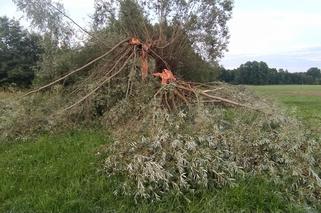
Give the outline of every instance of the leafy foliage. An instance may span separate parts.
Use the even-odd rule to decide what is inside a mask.
[[[62,99],[60,95],[53,97],[49,98],[44,95],[33,98],[26,100],[20,100],[17,98],[23,94],[21,93],[17,93],[13,95],[8,95],[0,100],[0,120],[1,118],[0,127],[0,139],[5,139],[9,138],[16,139],[25,139],[40,133],[48,131],[53,130],[57,123],[57,120],[50,116]],[[46,103],[51,104],[51,108],[47,107]]]
[[[310,76],[317,81],[317,80],[321,80],[321,71],[320,69],[316,67],[313,67],[309,69],[306,73],[306,74]]]
[[[21,0],[13,0],[19,10],[23,12],[28,20],[30,20],[32,26],[36,31],[38,36],[42,38],[40,45],[43,50],[38,63],[39,69],[35,74],[35,84],[47,82],[55,78],[65,72],[78,62],[73,63],[71,60],[73,55],[77,54],[77,49],[80,47],[75,44],[73,39],[77,37],[72,26],[65,18],[63,14],[65,11],[63,4],[50,0],[40,0],[42,1],[35,0],[31,1]]]
[[[231,17],[232,1],[228,0],[216,1],[177,1],[173,0],[153,1],[145,1],[119,0],[115,1],[97,0],[95,4],[94,26],[98,29],[103,29],[114,30],[121,34],[131,37],[135,36],[144,41],[153,43],[158,48],[156,52],[167,62],[170,68],[178,75],[189,80],[193,79],[199,81],[211,81],[216,79],[218,71],[216,63],[217,59],[222,56],[228,42],[228,30],[226,24]],[[157,70],[161,70],[165,68],[162,60],[156,60],[156,66]]]
[[[24,30],[22,28],[17,21],[9,19],[5,17],[0,17],[0,85],[13,83],[19,86],[30,86],[34,77],[35,68],[39,59],[42,49],[40,44],[41,38],[35,34],[31,34]]]
[[[219,57],[226,48],[228,36],[228,31],[226,27],[226,23],[230,19],[233,1],[229,0],[209,1],[181,1],[171,0],[153,1],[139,0],[135,5],[134,1],[127,0],[123,1],[122,0],[116,1],[97,0],[95,3],[96,12],[94,18],[96,25],[100,26],[105,24],[109,24],[118,19],[122,18],[124,14],[131,19],[130,24],[134,23],[140,25],[136,32],[144,32],[143,28],[145,24],[155,23],[155,17],[157,20],[156,26],[159,26],[158,35],[160,39],[169,37],[167,27],[180,28],[187,34],[189,40],[192,44],[203,57],[210,60]],[[122,8],[129,8],[130,6],[132,13],[127,13],[130,11],[122,10]],[[140,39],[146,40],[149,38],[146,35]],[[133,29],[129,26],[125,25],[124,29]],[[147,23],[143,23],[144,19],[142,15],[144,16]],[[137,8],[133,10],[132,8]],[[140,16],[136,14],[141,14]]]
[[[289,118],[283,114],[275,111],[265,111],[269,116],[263,113],[255,113],[244,110],[237,110],[197,105],[191,108],[175,113],[169,113],[160,109],[156,106],[153,108],[140,106],[139,109],[145,109],[143,118],[132,109],[128,111],[134,114],[122,125],[118,124],[119,130],[113,131],[117,141],[111,146],[106,147],[107,158],[105,162],[105,170],[107,175],[115,175],[124,177],[124,181],[118,192],[132,195],[137,198],[142,197],[153,199],[157,199],[171,190],[180,193],[192,192],[201,188],[210,189],[234,184],[237,179],[242,176],[261,175],[268,175],[275,183],[284,184],[285,189],[294,193],[299,192],[302,200],[309,198],[319,199],[320,185],[318,174],[320,174],[318,151],[320,151],[320,144],[303,131],[301,126],[296,120]],[[254,104],[268,107],[269,105],[252,100]],[[122,108],[126,108],[126,105],[122,104]]]
[[[63,16],[59,11],[64,12],[64,8],[62,4],[51,0],[12,0],[17,5],[18,9],[25,13],[26,17],[30,20],[32,25],[38,29],[41,33],[45,34],[50,37],[50,39],[56,43],[56,45],[61,44],[68,45],[72,34],[72,28],[68,22],[64,21]]]

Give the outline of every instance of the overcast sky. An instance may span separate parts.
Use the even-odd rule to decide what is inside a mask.
[[[231,36],[229,47],[229,52],[225,54],[222,64],[229,68],[234,68],[249,60],[262,60],[267,62],[270,67],[285,68],[292,72],[306,71],[310,67],[314,66],[321,67],[321,0],[235,0],[235,5],[233,17],[229,24],[230,28]]]
[[[221,61],[224,66],[228,68],[234,68],[249,60],[262,60],[268,63],[269,67],[284,68],[292,72],[304,71],[313,66],[321,67],[321,0],[235,0],[235,6],[232,19],[229,23],[231,38],[230,37],[229,51]],[[94,0],[61,0],[64,4],[68,14],[72,17],[79,23],[86,26],[90,20],[89,15],[93,13],[93,4]],[[10,17],[20,18],[22,14],[18,14],[11,0],[0,0],[0,15],[6,15]]]

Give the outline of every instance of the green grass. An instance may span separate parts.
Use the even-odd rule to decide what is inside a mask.
[[[284,105],[291,111],[292,109],[295,110],[295,114],[307,127],[316,132],[321,132],[321,85],[274,85],[270,86],[248,86],[255,90],[258,94],[275,100]]]
[[[118,212],[236,212],[295,212],[300,211],[287,201],[286,194],[282,194],[279,187],[268,182],[263,178],[249,178],[240,181],[237,186],[209,191],[205,190],[196,193],[183,196],[173,194],[165,196],[162,200],[156,202],[142,201],[135,203],[133,198],[120,195],[116,196],[112,193],[119,185],[117,178],[109,178],[96,170],[101,167],[101,159],[96,155],[102,146],[112,142],[103,131],[73,131],[68,133],[52,136],[44,135],[31,141],[16,143],[0,143],[0,212]]]

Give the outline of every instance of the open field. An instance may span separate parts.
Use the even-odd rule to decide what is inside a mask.
[[[290,112],[294,109],[294,115],[300,119],[307,127],[316,132],[321,132],[321,85],[273,85],[271,86],[249,86],[250,88],[255,90],[258,94],[270,99],[276,100],[278,102],[284,105],[288,108]]]

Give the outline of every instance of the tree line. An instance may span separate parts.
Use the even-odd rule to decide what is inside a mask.
[[[241,65],[237,68],[232,70],[224,69],[226,68],[221,68],[219,80],[234,84],[264,85],[275,84],[321,84],[321,73],[319,68],[313,67],[304,72],[291,73],[286,70],[282,69],[269,68],[266,62],[250,61]]]

